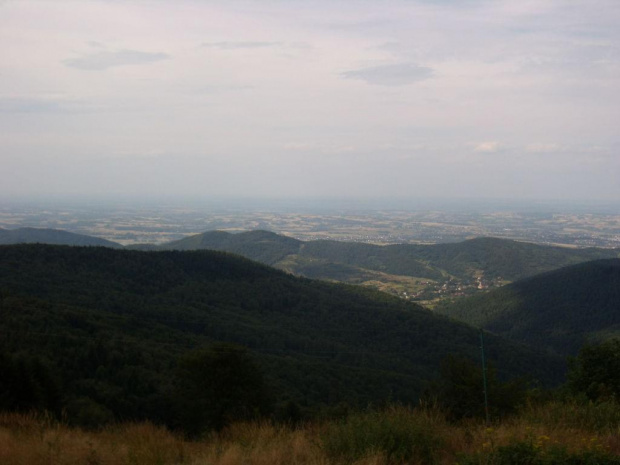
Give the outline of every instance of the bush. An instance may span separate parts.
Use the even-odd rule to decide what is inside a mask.
[[[590,400],[606,400],[613,399],[620,400],[620,339],[613,339],[596,346],[584,346],[577,357],[572,361],[568,377],[568,386],[571,391],[578,394],[585,394]]]
[[[326,454],[333,459],[346,461],[348,463],[377,454],[383,455],[388,463],[399,463],[416,461],[427,464],[435,463],[436,453],[441,447],[443,442],[440,436],[439,426],[434,419],[425,412],[415,411],[402,407],[394,407],[382,412],[370,412],[351,415],[343,421],[328,424],[321,436],[321,445]]]
[[[504,446],[470,455],[462,456],[456,464],[461,465],[478,465],[482,464],[503,465],[556,465],[560,464],[567,465],[620,465],[620,458],[604,450],[592,449],[587,449],[571,453],[563,446],[557,445],[546,448],[543,444],[532,439],[525,441],[516,441]]]
[[[451,420],[460,420],[466,418],[485,418],[483,379],[482,368],[467,358],[449,356],[442,361],[439,378],[424,395],[425,398],[437,401],[442,408],[447,412]],[[487,391],[490,416],[495,419],[514,414],[525,401],[527,392],[524,380],[520,379],[508,382],[500,382],[493,367],[489,366],[487,370]]]
[[[115,418],[113,412],[103,405],[98,403],[92,399],[87,397],[82,397],[71,400],[67,405],[65,413],[70,420],[70,425],[79,426],[85,429],[96,430],[114,422]]]
[[[531,423],[557,427],[571,427],[577,429],[581,428],[593,431],[606,432],[615,432],[620,422],[620,405],[614,401],[596,402],[572,399],[563,402],[557,401],[550,402],[546,404],[531,407],[523,410],[522,415],[525,420]]]

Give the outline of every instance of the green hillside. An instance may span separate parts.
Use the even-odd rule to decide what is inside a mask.
[[[578,249],[545,246],[494,238],[478,238],[457,243],[428,245],[398,244],[383,246],[370,244],[323,240],[315,241],[302,241],[267,231],[255,230],[236,234],[220,231],[210,231],[160,245],[138,244],[126,247],[133,250],[151,251],[164,250],[216,250],[234,253],[297,275],[317,279],[364,285],[429,305],[451,297],[474,294],[481,289],[498,287],[506,283],[558,268],[591,260],[619,257],[619,250],[590,248]],[[17,230],[0,230],[0,243],[41,243],[71,245],[95,245],[120,248],[120,244],[98,238],[49,229],[22,228]]]
[[[7,244],[36,243],[61,245],[84,246],[99,246],[115,248],[122,248],[120,244],[96,237],[68,232],[63,230],[40,228],[29,228],[7,229],[0,228],[0,244],[7,245]]]
[[[159,248],[181,250],[208,249],[230,251],[270,265],[275,265],[286,256],[293,255],[395,274],[436,279],[450,275],[461,278],[471,277],[475,271],[482,271],[490,277],[502,277],[511,281],[572,264],[603,258],[617,258],[620,252],[616,250],[594,248],[580,249],[547,246],[496,238],[478,238],[456,243],[426,245],[400,244],[382,246],[362,243],[320,240],[316,241],[301,241],[266,231],[257,230],[234,234],[221,231],[212,231],[164,244]]]
[[[589,262],[564,268],[519,281],[482,295],[457,300],[451,304],[439,306],[436,310],[474,325],[480,325],[497,334],[541,348],[545,348],[561,355],[575,355],[585,342],[596,342],[613,336],[620,337],[620,258]]]
[[[255,230],[237,234],[233,234],[221,231],[211,231],[161,245],[159,248],[163,250],[192,250],[205,249],[225,251],[237,254],[268,265],[274,265],[289,255],[297,254],[304,242],[268,231]]]
[[[440,279],[446,275],[441,270],[436,268],[433,263],[427,263],[419,257],[419,249],[426,246],[409,245],[393,246],[394,245],[382,246],[369,244],[332,241],[312,241],[304,244],[300,251],[300,256],[311,257],[363,268],[375,271],[379,271],[395,275],[422,277],[430,279]]]
[[[480,288],[497,287],[509,282],[565,266],[602,258],[618,258],[618,250],[590,248],[586,249],[574,249],[546,246],[495,238],[480,238],[452,244],[417,245],[411,244],[401,244],[382,246],[370,244],[333,241],[302,241],[265,231],[252,231],[235,234],[218,231],[211,231],[159,246],[160,250],[168,249],[185,250],[208,249],[232,252],[302,276],[371,286],[402,296],[428,302],[452,296],[476,293]]]
[[[414,254],[419,259],[427,261],[455,276],[464,277],[470,275],[473,270],[483,271],[487,277],[500,277],[512,281],[573,264],[601,258],[618,258],[619,250],[601,249],[597,248],[577,249],[547,246],[498,238],[477,238],[458,243],[421,246],[398,245],[388,246],[407,254]]]
[[[128,419],[145,418],[172,423],[174,415],[169,394],[174,389],[176,360],[184,353],[220,340],[247,346],[257,358],[279,405],[291,399],[310,409],[342,403],[359,406],[385,401],[415,401],[426,381],[434,377],[443,358],[450,353],[477,359],[479,338],[475,330],[407,302],[358,287],[339,285],[299,278],[236,256],[212,251],[179,252],[147,252],[88,247],[70,247],[43,245],[0,246],[0,350],[15,356],[34,357],[50,368],[60,381],[68,415],[79,415],[90,411],[94,415]],[[547,383],[559,380],[563,369],[557,358],[544,357],[524,347],[489,336],[488,356],[504,375],[530,375]]]

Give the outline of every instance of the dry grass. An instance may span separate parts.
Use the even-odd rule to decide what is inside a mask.
[[[172,434],[165,429],[148,423],[120,425],[97,432],[90,432],[72,428],[52,421],[47,418],[33,415],[0,414],[0,463],[4,465],[44,465],[84,464],[88,465],[119,464],[160,464],[191,463],[186,460],[195,453],[196,445]]]
[[[310,428],[297,430],[260,423],[237,424],[218,435],[213,435],[201,441],[190,441],[161,427],[147,423],[118,425],[96,432],[91,432],[69,427],[35,415],[0,414],[0,465],[75,465],[79,464],[94,465],[161,465],[168,464],[213,465],[254,464],[258,465],[299,464],[326,464],[319,447]]]
[[[426,441],[433,450],[432,458],[422,459],[414,453],[405,463],[419,463],[456,464],[462,457],[488,453],[503,446],[519,442],[532,444],[538,450],[560,446],[571,452],[596,451],[620,457],[620,425],[609,408],[583,407],[567,404],[551,404],[547,406],[528,409],[516,417],[488,428],[479,422],[449,424],[437,410],[393,408],[381,413],[373,412],[359,414],[337,423],[313,424],[297,429],[266,423],[248,423],[236,424],[219,434],[210,435],[199,441],[190,441],[163,428],[147,423],[118,425],[95,432],[72,428],[43,417],[34,415],[0,414],[0,465],[151,465],[156,464],[187,465],[293,465],[297,464],[328,465],[351,463],[358,465],[384,465],[401,463],[382,448],[391,430],[402,440],[402,428],[428,429],[429,435],[410,436],[416,441]],[[357,435],[361,433],[370,446],[360,455],[353,458],[332,453],[326,442],[326,435]],[[385,430],[372,426],[375,436],[364,431],[372,420],[387,425]],[[347,448],[347,437],[340,446]]]

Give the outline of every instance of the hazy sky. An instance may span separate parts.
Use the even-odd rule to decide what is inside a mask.
[[[547,0],[330,1],[78,0],[0,1],[0,195],[98,194],[178,194],[204,196],[468,197],[620,199],[620,0]]]

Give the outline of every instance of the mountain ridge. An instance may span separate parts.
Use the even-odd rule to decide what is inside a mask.
[[[322,240],[314,241],[302,241],[265,231],[252,231],[232,234],[219,231],[211,231],[158,246],[157,250],[179,249],[184,250],[207,248],[239,254],[297,275],[320,279],[363,285],[386,291],[407,299],[414,299],[431,305],[448,297],[473,294],[489,287],[498,287],[506,283],[562,267],[601,258],[614,258],[619,256],[620,251],[613,249],[573,249],[540,245],[497,238],[477,238],[457,243],[425,245],[407,244],[379,245],[360,243]]]
[[[217,250],[237,254],[299,276],[366,286],[390,293],[406,299],[418,301],[430,306],[447,299],[474,294],[486,289],[499,287],[507,283],[565,266],[602,258],[617,258],[620,254],[619,250],[590,248],[578,249],[563,248],[489,237],[471,239],[464,242],[426,245],[408,244],[376,245],[356,242],[344,242],[328,240],[303,241],[265,230],[255,230],[237,233],[214,230],[159,245],[141,244],[124,247],[133,250],[153,251],[172,250]],[[38,242],[45,242],[45,233],[51,243],[64,243],[68,245],[101,245],[121,248],[119,244],[102,242],[102,240],[48,230],[38,231]],[[25,242],[32,242],[33,231],[28,230]]]
[[[477,330],[400,299],[360,287],[315,281],[297,277],[229,253],[209,251],[174,251],[146,252],[95,247],[78,247],[26,244],[0,246],[0,320],[5,337],[0,343],[0,349],[39,356],[64,378],[69,407],[85,403],[115,416],[169,421],[166,393],[173,389],[175,360],[189,350],[220,341],[244,345],[255,353],[281,403],[290,399],[314,409],[343,402],[359,406],[388,400],[414,402],[426,383],[436,374],[442,358],[454,352],[476,360],[479,340]],[[560,358],[547,357],[529,348],[488,335],[487,355],[504,375],[532,375],[547,383],[559,382],[563,368]]]

